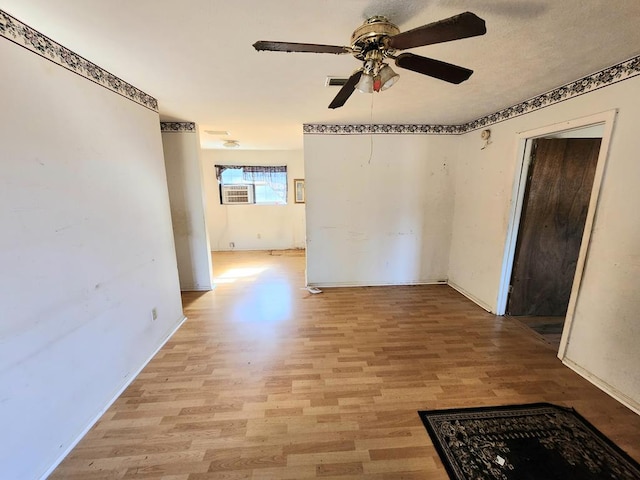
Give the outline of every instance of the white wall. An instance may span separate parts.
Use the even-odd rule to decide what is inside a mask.
[[[461,136],[459,155],[454,167],[455,189],[455,206],[449,275],[452,282],[495,311],[508,224],[511,195],[517,164],[517,133],[614,109],[620,110],[615,125],[580,292],[578,299],[565,359],[571,366],[640,411],[640,376],[637,369],[640,364],[640,324],[637,320],[640,309],[640,219],[636,211],[640,202],[640,169],[637,127],[640,123],[640,76],[630,79],[511,120],[491,126],[493,144],[481,152],[479,130]]]
[[[456,156],[457,138],[452,136],[412,135],[375,135],[372,140],[369,135],[308,135],[304,136],[307,207],[307,277],[309,285],[368,285],[424,283],[446,281],[447,277],[453,203],[453,191],[449,170],[451,162]]]
[[[302,151],[256,151],[202,150],[201,156],[203,160],[205,188],[207,200],[207,221],[212,251],[233,250],[301,249],[305,248],[305,204],[294,204],[293,180],[305,177]],[[234,165],[286,165],[288,180],[288,205],[220,205],[219,190],[214,168],[215,164]],[[235,242],[235,248],[230,247],[231,242]]]
[[[0,80],[0,153],[0,318],[0,477],[8,479],[35,479],[52,467],[183,320],[158,117],[156,113],[48,61],[0,37],[0,61],[4,67]],[[159,317],[153,322],[150,312],[155,306]]]
[[[200,146],[197,132],[168,131],[162,133],[162,138],[174,235],[180,285],[181,291],[190,291],[209,290],[213,288],[210,248],[206,220],[202,170],[199,156]]]

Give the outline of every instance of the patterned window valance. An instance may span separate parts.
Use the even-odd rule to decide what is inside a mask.
[[[242,170],[246,180],[249,181],[254,181],[255,177],[278,173],[287,173],[287,166],[260,166],[250,165],[252,166],[244,165],[215,165],[217,179],[220,180],[222,173],[223,172],[228,169]],[[261,175],[251,175],[253,174],[263,174]]]

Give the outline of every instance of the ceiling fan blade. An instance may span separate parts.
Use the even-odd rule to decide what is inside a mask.
[[[362,70],[358,70],[350,77],[340,90],[328,107],[332,109],[338,108],[344,105],[355,89],[355,88],[359,81],[362,74]]]
[[[452,83],[458,84],[468,79],[474,71],[463,67],[462,67],[437,60],[409,53],[403,53],[396,57],[396,66],[406,69]]]
[[[415,47],[439,43],[486,34],[485,21],[469,11],[464,13],[403,32],[388,38],[388,46],[395,49],[403,50]]]
[[[252,45],[258,51],[272,51],[295,52],[322,53],[342,54],[351,53],[350,47],[315,44],[269,41],[258,41]]]

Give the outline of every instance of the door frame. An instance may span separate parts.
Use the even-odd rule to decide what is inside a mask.
[[[594,179],[575,273],[561,340],[558,355],[559,359],[564,359],[569,338],[584,269],[587,260],[589,244],[591,235],[606,162],[615,121],[617,110],[610,110],[588,116],[517,133],[517,159],[515,176],[509,211],[509,218],[497,302],[496,314],[501,316],[505,314],[513,266],[516,244],[520,223],[524,196],[530,163],[531,147],[534,139],[553,134],[562,133],[598,125],[603,125],[602,140],[598,156]]]

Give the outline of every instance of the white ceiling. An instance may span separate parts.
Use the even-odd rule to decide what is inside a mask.
[[[1,0],[0,7],[20,20],[158,99],[161,120],[197,122],[202,130],[225,130],[246,149],[302,149],[302,123],[392,123],[457,124],[467,122],[640,54],[640,0],[628,0],[234,0]],[[349,76],[360,64],[350,55],[266,52],[256,52],[251,45],[258,40],[267,40],[348,45],[352,31],[371,15],[386,15],[403,31],[469,10],[487,21],[487,35],[419,48],[411,52],[474,69],[471,79],[457,86],[397,68],[401,78],[391,89],[373,95],[354,93],[344,107],[331,111],[327,106],[340,88],[324,86],[326,76]],[[201,141],[204,148],[221,148],[223,138],[204,134]]]

